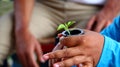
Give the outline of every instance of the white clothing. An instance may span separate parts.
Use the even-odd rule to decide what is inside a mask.
[[[105,0],[67,0],[70,1],[79,2],[84,4],[88,4],[97,5],[103,5],[105,2]]]

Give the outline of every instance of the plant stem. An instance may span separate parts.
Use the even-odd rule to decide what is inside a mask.
[[[69,35],[71,35],[69,29],[65,30],[67,31]]]
[[[64,26],[65,24],[65,30],[69,33],[67,34],[71,35],[69,29],[68,30],[68,26],[65,22]]]

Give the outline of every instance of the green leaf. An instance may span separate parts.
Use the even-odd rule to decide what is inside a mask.
[[[64,24],[60,24],[57,29],[58,30],[65,29],[66,28]]]
[[[68,27],[67,23],[63,24],[65,25],[66,29],[68,29]]]
[[[68,22],[67,23],[68,28],[69,27],[75,23],[75,21],[70,21]]]
[[[3,0],[1,1],[7,2],[11,1],[9,0]]]

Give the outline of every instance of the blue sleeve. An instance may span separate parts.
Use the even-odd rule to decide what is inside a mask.
[[[119,42],[120,42],[120,16],[116,17],[111,25],[104,29],[101,33],[102,34],[103,34]]]
[[[97,67],[120,67],[120,16],[119,16],[117,17],[116,17],[111,25],[104,29],[101,33],[104,37],[105,41],[104,39],[104,45],[102,53],[99,61],[97,65]]]
[[[103,49],[100,60],[99,61],[97,65],[97,67],[120,67],[120,43],[106,36],[104,36],[105,41],[104,39],[104,45]]]
[[[104,29],[101,33],[104,37],[104,46],[102,51],[101,56],[97,65],[97,67],[120,67],[120,16],[119,16],[117,17],[116,17],[111,25]],[[75,67],[74,65],[73,67]]]

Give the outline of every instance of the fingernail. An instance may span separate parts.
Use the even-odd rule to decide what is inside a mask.
[[[83,67],[83,64],[79,64],[80,67]]]
[[[53,67],[59,67],[59,65],[58,64],[54,64]]]
[[[50,57],[46,54],[44,55],[43,56],[44,60],[48,60],[49,58]]]
[[[45,61],[41,56],[40,61],[43,63],[45,63]]]

